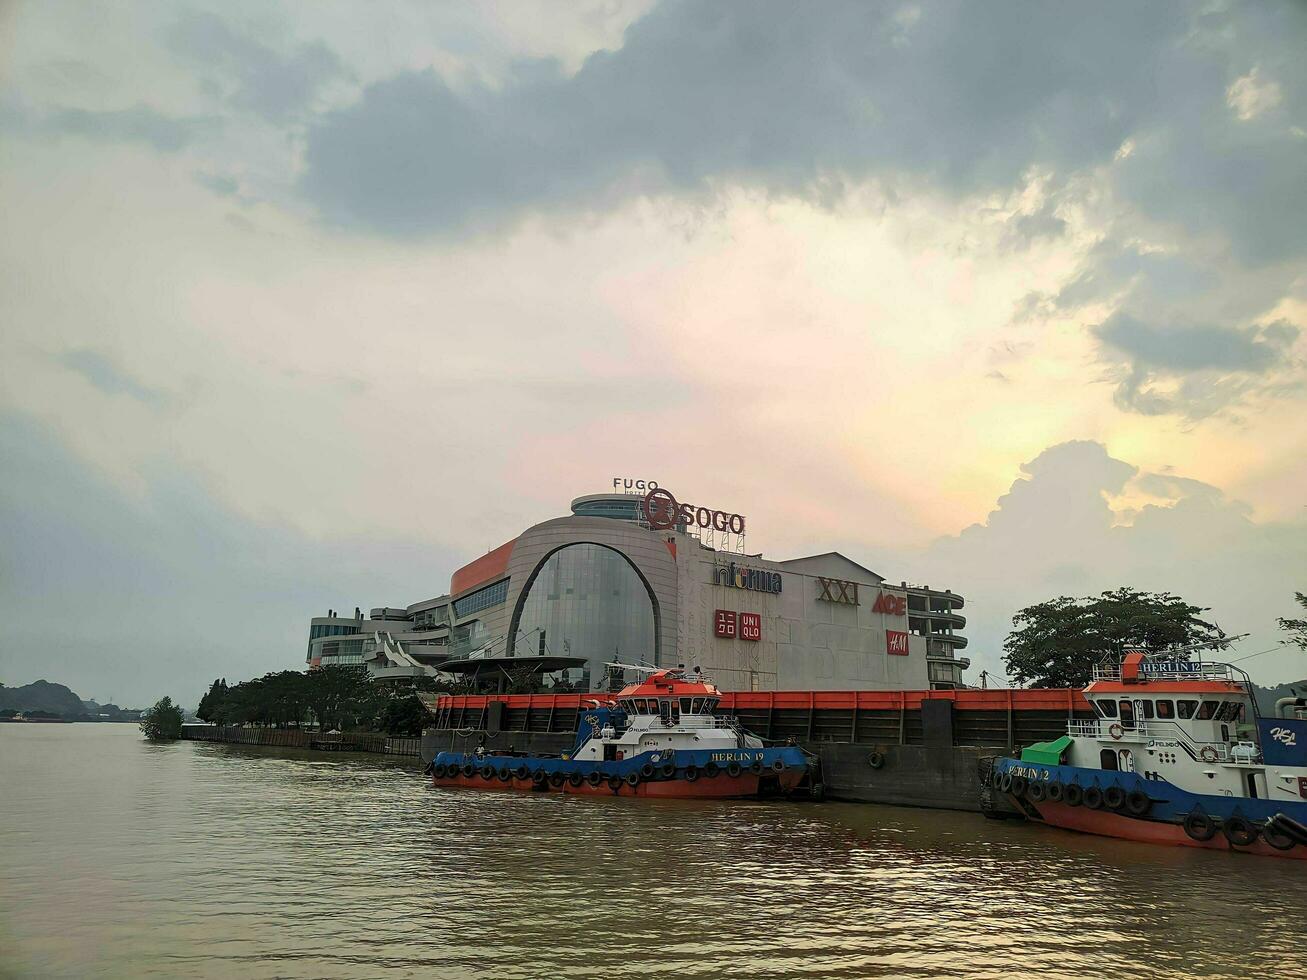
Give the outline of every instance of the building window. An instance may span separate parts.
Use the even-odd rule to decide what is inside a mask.
[[[604,678],[606,662],[655,663],[656,652],[655,611],[649,589],[628,559],[614,549],[591,543],[568,545],[551,554],[539,567],[521,603],[514,634],[515,654],[521,656],[538,654],[542,634],[548,655],[584,658],[587,666],[568,671],[568,682],[590,686],[590,679]]]
[[[455,616],[460,618],[504,602],[507,596],[509,580],[505,579],[478,590],[454,602],[454,608]]]

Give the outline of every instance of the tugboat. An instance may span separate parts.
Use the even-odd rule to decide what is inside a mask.
[[[689,678],[683,668],[654,670],[640,682],[625,687],[609,701],[594,700],[592,709],[581,711],[574,748],[560,757],[452,752],[437,753],[430,766],[435,786],[667,798],[738,798],[788,794],[810,784],[816,759],[797,746],[765,747],[762,740],[742,729],[736,719],[713,715],[721,693],[697,671]]]
[[[1275,718],[1261,718],[1247,673],[1228,664],[1177,659],[1154,659],[1141,652],[1127,652],[1120,662],[1098,666],[1083,693],[1096,713],[1093,720],[1072,720],[1064,737],[1024,748],[1019,759],[995,759],[989,784],[1012,800],[1027,818],[1061,828],[1143,842],[1237,851],[1266,856],[1307,859],[1307,698],[1285,698],[1277,702]]]

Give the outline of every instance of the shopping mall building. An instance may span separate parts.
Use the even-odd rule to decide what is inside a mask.
[[[926,689],[964,687],[962,598],[952,591],[886,581],[882,575],[836,552],[778,561],[745,552],[746,519],[739,514],[681,502],[652,482],[615,479],[615,492],[577,497],[569,515],[540,523],[453,573],[448,594],[403,607],[371,609],[370,617],[331,615],[310,621],[309,664],[365,663],[376,678],[401,678],[442,673],[469,676],[493,690],[532,671],[570,689],[604,690],[622,677],[610,664],[701,667],[723,690]]]

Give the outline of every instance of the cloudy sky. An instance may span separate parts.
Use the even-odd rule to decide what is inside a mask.
[[[779,558],[836,548],[884,573],[963,592],[975,665],[999,672],[1004,627],[1021,604],[1121,585],[1173,590],[1207,607],[1249,655],[1270,648],[1307,579],[1307,13],[1302,3],[969,4],[582,2],[463,5],[247,2],[41,3],[0,6],[0,681],[63,680],[84,696],[139,703],[167,693],[193,705],[207,682],[302,664],[308,617],[332,607],[403,605],[444,592],[451,569],[625,474],[749,515],[751,548]],[[1247,662],[1265,682],[1307,677],[1304,655],[1280,650]]]

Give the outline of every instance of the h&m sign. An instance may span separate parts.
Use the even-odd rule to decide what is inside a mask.
[[[817,582],[819,589],[818,600],[851,605],[859,605],[858,590],[857,583],[849,581],[818,577]]]
[[[909,654],[908,645],[908,632],[903,632],[886,630],[887,655],[906,656]]]

